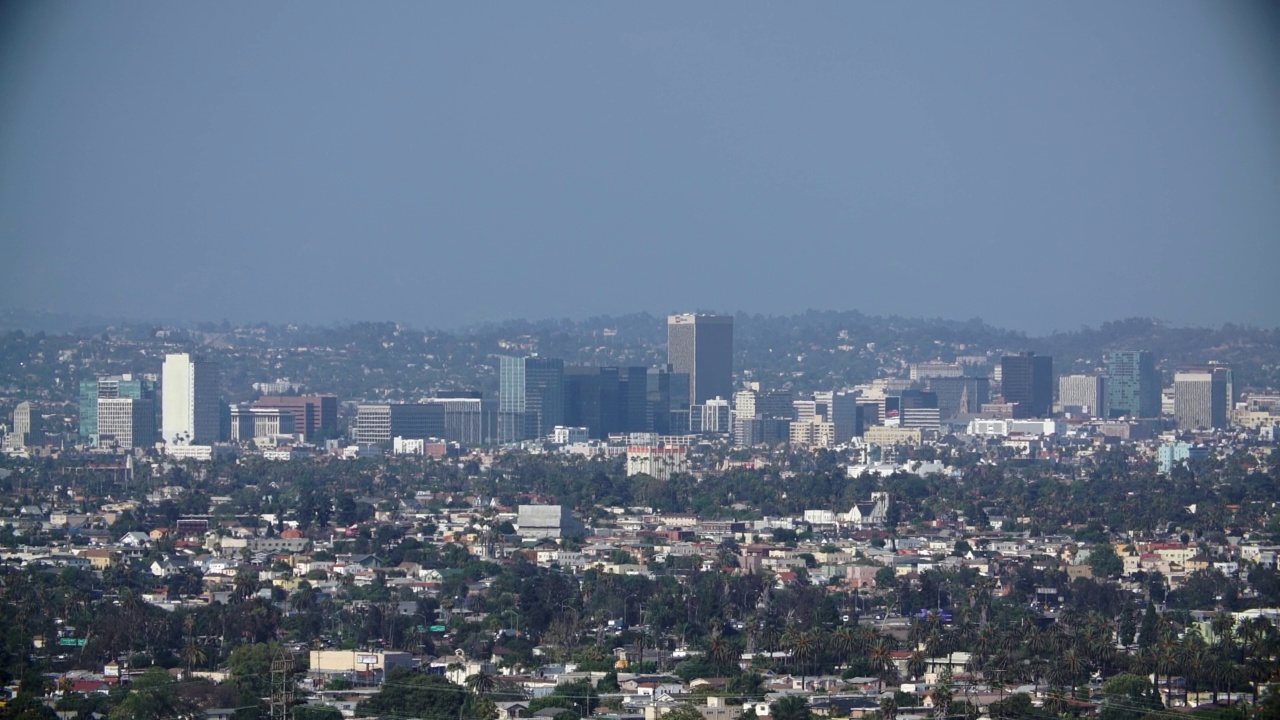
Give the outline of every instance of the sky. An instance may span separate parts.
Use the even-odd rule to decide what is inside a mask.
[[[1193,325],[1280,323],[1280,11],[1264,3],[1169,0],[1110,2],[550,2],[185,2],[17,0],[0,7],[0,308],[139,319],[325,323],[384,319],[437,329],[508,319],[713,310],[785,315],[811,308],[987,321],[1032,333],[1139,316]]]

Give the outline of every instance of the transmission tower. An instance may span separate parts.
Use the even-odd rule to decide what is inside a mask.
[[[295,694],[294,677],[296,665],[292,651],[285,647],[281,646],[277,650],[271,664],[271,695],[269,719],[274,720],[288,720],[291,716],[291,710],[295,701]]]

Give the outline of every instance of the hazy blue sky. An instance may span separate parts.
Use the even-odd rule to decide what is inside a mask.
[[[146,318],[327,321],[382,318],[438,328],[486,320],[704,308],[781,314],[811,308],[985,320],[1035,332],[1143,314],[1182,323],[1280,325],[1280,25],[1266,5],[1235,2],[602,2],[78,2],[4,2],[0,35],[0,306]]]

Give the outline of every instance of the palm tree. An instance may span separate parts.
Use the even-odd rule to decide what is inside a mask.
[[[496,688],[497,684],[496,678],[492,674],[482,671],[481,671],[466,677],[466,686],[470,692],[481,697],[486,696]]]
[[[831,637],[830,646],[831,650],[835,652],[841,663],[846,662],[855,649],[857,642],[857,638],[853,630],[846,626],[841,626]]]
[[[869,658],[871,666],[876,673],[879,680],[879,689],[883,692],[884,682],[897,672],[892,658],[893,646],[889,638],[881,638],[871,650]]]
[[[805,698],[797,695],[788,695],[772,703],[770,707],[770,715],[776,720],[810,720],[812,716]]]
[[[1172,676],[1180,667],[1177,641],[1171,637],[1166,637],[1160,641],[1154,649],[1156,653],[1154,657],[1156,673],[1166,675],[1166,706],[1171,705],[1172,693]]]
[[[924,675],[927,668],[927,660],[924,653],[918,649],[912,652],[907,664],[908,671],[913,679],[919,679]]]
[[[952,674],[949,667],[944,669],[937,686],[933,691],[934,717],[940,720],[946,720],[950,712],[950,706],[954,693],[952,682]]]
[[[898,708],[896,698],[894,693],[887,693],[882,695],[880,702],[880,715],[882,720],[895,720]]]
[[[707,651],[707,658],[717,665],[728,665],[734,661],[736,654],[734,645],[719,632],[717,630],[711,637],[708,642]]]

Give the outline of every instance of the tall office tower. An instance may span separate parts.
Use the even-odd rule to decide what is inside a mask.
[[[1227,420],[1230,420],[1232,412],[1239,398],[1236,392],[1233,370],[1228,366],[1219,364],[1215,362],[1211,362],[1210,367],[1214,374],[1215,380],[1223,384],[1226,406],[1226,414]]]
[[[436,397],[428,400],[428,404],[435,404],[444,408],[444,439],[467,446],[475,446],[492,441],[496,436],[496,416],[492,400],[485,401],[480,391],[440,391]]]
[[[602,407],[602,400],[611,404],[617,404],[617,376],[601,374],[601,368],[592,366],[566,366],[564,372],[564,410],[563,425],[570,427],[587,428],[588,436],[595,439],[606,437],[602,415],[610,411]],[[602,383],[612,385],[611,389],[602,389]]]
[[[980,412],[981,406],[989,401],[989,378],[965,376],[963,377],[944,377],[926,378],[925,383],[926,389],[936,394],[941,419],[950,419],[962,414],[974,414]]]
[[[555,426],[564,424],[564,411],[565,407],[564,382],[565,370],[563,360],[532,356],[528,357],[500,357],[499,415],[499,442],[512,442],[527,439],[539,439],[550,435]]]
[[[1107,357],[1109,406],[1108,417],[1159,418],[1161,411],[1161,379],[1155,363],[1154,354],[1148,351],[1129,351],[1112,351]]]
[[[690,379],[688,373],[673,373],[670,364],[647,369],[646,420],[646,431],[664,435],[678,435],[687,432],[690,402]]]
[[[156,411],[156,385],[154,381],[129,374],[114,376],[105,376],[80,382],[79,403],[80,418],[79,429],[79,439],[82,444],[93,446],[98,445],[98,409],[100,400],[120,398],[151,401],[152,413]],[[135,434],[134,439],[138,447],[150,444],[155,438],[144,438]],[[156,421],[154,416],[150,423],[150,431],[154,434]]]
[[[648,368],[643,366],[626,366],[617,369],[619,381],[619,423],[617,432],[650,432],[650,416],[648,404]]]
[[[42,417],[39,412],[32,403],[23,401],[16,406],[13,416],[13,434],[17,437],[16,444],[22,447],[41,445],[44,441]]]
[[[836,445],[850,442],[855,437],[860,437],[864,430],[862,418],[857,401],[859,394],[855,392],[845,391],[832,392],[828,399],[828,420],[833,424]]]
[[[757,394],[756,390],[743,390],[735,393],[733,397],[733,409],[736,418],[754,418],[757,414],[756,406]]]
[[[167,444],[207,445],[217,442],[220,436],[221,411],[219,366],[215,363],[183,353],[166,355],[162,377],[162,436]]]
[[[1053,396],[1053,369],[1051,356],[1038,356],[1031,352],[1024,352],[1018,355],[1001,357],[1001,378],[1004,400],[1009,403],[1017,403],[1021,405],[1021,413],[1031,417],[1047,417],[1051,415]]]
[[[310,438],[322,433],[329,436],[337,432],[337,397],[330,395],[310,395],[306,396],[265,396],[252,403],[253,408],[290,411],[296,426],[291,430],[285,430],[286,434],[298,434]]]
[[[1174,374],[1174,416],[1179,428],[1189,430],[1226,428],[1229,406],[1230,369],[1223,367],[1197,367],[1181,369]]]
[[[151,446],[156,440],[156,416],[154,400],[149,398],[113,397],[115,398],[101,398],[96,401],[96,430],[93,440],[94,445],[100,447],[115,447],[124,449]]]
[[[1080,412],[1099,418],[1110,417],[1109,407],[1110,399],[1108,377],[1098,375],[1078,374],[1060,376],[1058,383],[1058,404],[1066,411],[1070,408],[1077,408]]]
[[[733,391],[733,316],[682,314],[668,316],[668,362],[676,373],[688,373],[690,380],[690,404],[705,404],[707,400],[718,397],[730,398]]]

